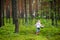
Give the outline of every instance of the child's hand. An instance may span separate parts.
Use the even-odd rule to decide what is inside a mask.
[[[45,27],[43,25],[40,27]]]

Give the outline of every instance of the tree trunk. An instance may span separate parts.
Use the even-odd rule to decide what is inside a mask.
[[[4,0],[1,0],[1,15],[2,19],[1,17],[2,22],[2,26],[4,26]]]
[[[54,25],[54,16],[52,15],[54,15],[51,10],[51,17],[52,25]],[[50,1],[50,7],[52,11],[52,9],[53,5],[52,7],[53,1]]]
[[[32,11],[32,0],[29,0],[29,13],[31,18],[33,18]]]
[[[35,9],[36,13],[36,17],[40,16],[38,14],[38,0],[34,0],[36,1],[36,11]],[[38,18],[37,17],[37,19],[38,19]]]
[[[6,0],[6,22],[8,22],[8,19],[10,24],[10,0]]]
[[[27,23],[27,13],[26,2],[28,0],[24,0],[25,5],[24,3],[25,9],[25,23]]]
[[[24,13],[23,4],[23,0],[21,0],[21,10],[20,15],[21,13],[21,18],[24,18]]]
[[[15,11],[16,12],[14,7],[17,5],[13,2],[16,2],[14,0],[10,0],[12,1],[12,12],[13,24],[15,24],[15,18],[14,20],[15,15]]]
[[[55,18],[55,24],[57,27],[57,19],[56,8],[56,0],[54,0],[54,6]]]
[[[12,9],[13,19],[15,26],[15,33],[18,33],[19,31],[19,27],[18,20],[17,11],[17,7],[16,3],[17,5],[17,0],[12,0]]]
[[[59,12],[59,0],[58,3],[58,20],[60,18],[59,15],[60,15]]]
[[[1,5],[0,8],[0,28],[2,25],[1,14]],[[1,1],[3,0],[0,0],[0,3],[2,6]]]
[[[33,15],[32,10],[33,12],[32,7],[32,0],[29,0],[29,15],[30,13],[29,19],[31,25],[32,23],[33,17],[32,13]]]

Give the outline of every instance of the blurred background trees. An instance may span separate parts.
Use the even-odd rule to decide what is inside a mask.
[[[8,19],[5,21],[9,20],[10,23],[10,18],[14,19],[12,20],[13,22],[14,25],[15,23],[15,32],[18,32],[19,24],[18,20],[19,21],[18,19],[22,19],[22,23],[25,24],[27,24],[25,23],[30,24],[32,23],[32,20],[34,19],[38,20],[36,19],[42,19],[40,18],[46,19],[50,19],[51,21],[52,26],[53,25],[57,25],[56,26],[60,24],[58,23],[60,19],[60,0],[1,0],[0,4],[1,2],[1,7],[0,11],[1,9],[0,14],[0,21],[1,19],[0,23],[1,25],[0,24],[0,28],[1,26],[2,25],[4,25],[4,18]],[[31,23],[29,23],[27,22],[31,22]]]

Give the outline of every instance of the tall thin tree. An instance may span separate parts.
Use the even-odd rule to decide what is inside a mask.
[[[23,4],[23,0],[21,0],[21,11],[20,9],[21,13],[20,11],[21,17],[22,18],[24,18],[24,13]]]
[[[29,0],[29,13],[31,18],[33,18],[32,13],[32,0]]]
[[[12,10],[13,18],[15,26],[15,33],[18,33],[19,31],[19,25],[18,21],[17,10],[17,0],[11,0],[12,2]]]
[[[57,26],[57,18],[56,7],[56,0],[54,0],[54,6],[55,18],[55,23]]]
[[[60,7],[60,0],[57,0],[58,6],[58,18],[60,21],[60,11],[59,13],[60,9],[59,11]]]
[[[0,27],[2,26],[1,22],[2,24],[1,15],[1,5],[0,8]],[[0,0],[0,3],[2,6],[1,1],[3,0]]]
[[[4,24],[4,0],[1,0],[1,15],[2,19],[1,17],[2,23],[2,27]]]
[[[6,0],[6,23],[8,19],[10,23],[10,0]]]
[[[24,3],[25,11],[25,23],[27,23],[27,11],[26,4],[27,0],[24,0],[25,5]]]
[[[52,15],[55,15],[51,12],[53,11],[49,12],[51,13],[51,17],[52,25],[54,25],[54,16]],[[52,11],[53,8],[53,1],[50,1],[50,7]]]
[[[32,0],[29,0],[29,11],[30,17],[29,15],[30,18],[29,19],[30,23],[32,23],[33,15],[32,11],[33,13],[32,6]]]
[[[35,9],[36,12],[36,16],[38,20],[38,0],[34,0],[36,1],[36,11]]]

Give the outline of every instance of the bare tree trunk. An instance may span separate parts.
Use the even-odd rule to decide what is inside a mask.
[[[6,0],[6,22],[8,22],[8,20],[10,24],[10,1],[11,0]]]
[[[59,13],[60,9],[60,1],[58,0],[58,18],[60,21],[60,11]]]
[[[35,9],[36,13],[36,17],[39,17],[38,16],[38,0],[36,0],[36,11]],[[38,19],[39,18],[37,18],[37,19]]]
[[[25,9],[25,23],[27,23],[27,13],[26,2],[28,0],[24,0],[25,5],[24,3]]]
[[[52,15],[54,15],[51,10],[51,17],[52,25],[54,25],[54,16]],[[53,1],[50,1],[50,7],[52,11],[52,9],[53,5],[52,7]]]
[[[24,13],[23,4],[23,0],[21,0],[21,11],[20,15],[21,13],[21,18],[24,18]]]
[[[57,18],[56,7],[56,0],[54,0],[54,6],[55,18],[55,24],[57,27]]]
[[[59,18],[59,0],[58,2],[58,20]]]
[[[32,0],[29,0],[29,15],[30,13],[29,20],[31,25],[33,18],[33,16],[32,13],[33,15],[32,10],[33,12],[32,7]]]
[[[13,18],[15,26],[15,33],[18,33],[19,31],[19,27],[18,20],[17,11],[17,7],[16,3],[17,5],[17,0],[12,0],[12,10]]]
[[[0,28],[2,25],[1,14],[1,5],[0,8]],[[0,3],[2,6],[1,1],[3,0],[0,0]]]
[[[24,0],[22,0],[22,24],[24,24]]]
[[[31,18],[33,18],[32,11],[32,0],[29,0],[29,13]]]
[[[4,26],[4,0],[1,0],[1,15],[2,19],[1,17],[2,22],[2,26]]]

